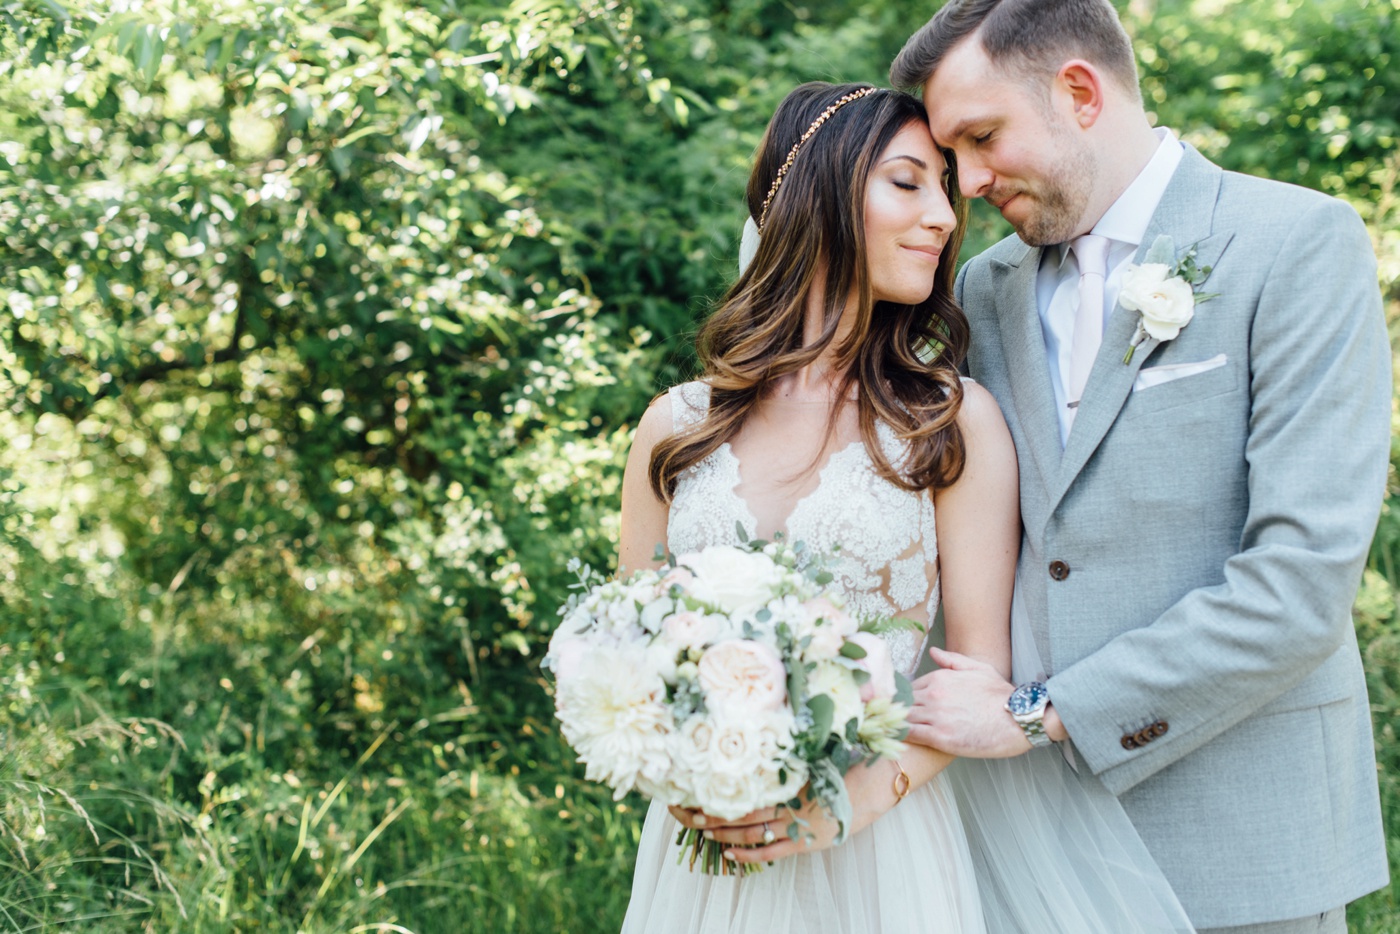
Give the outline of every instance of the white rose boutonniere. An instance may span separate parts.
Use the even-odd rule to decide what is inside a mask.
[[[1124,364],[1129,363],[1137,347],[1150,336],[1162,342],[1174,339],[1193,318],[1195,305],[1215,297],[1219,293],[1203,294],[1194,291],[1210,274],[1212,267],[1198,267],[1195,260],[1196,245],[1189,247],[1179,260],[1175,260],[1175,248],[1171,238],[1165,235],[1157,238],[1148,252],[1144,264],[1130,264],[1125,271],[1119,295],[1119,303],[1124,309],[1141,313],[1136,330],[1123,360]]]

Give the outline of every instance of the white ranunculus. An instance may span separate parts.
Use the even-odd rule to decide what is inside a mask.
[[[699,661],[699,681],[704,691],[707,705],[712,707],[738,709],[747,713],[778,710],[785,704],[787,674],[781,658],[775,649],[758,641],[735,639],[715,644],[706,651]]]
[[[859,690],[849,669],[837,662],[819,662],[809,675],[807,685],[810,696],[825,694],[831,698],[835,706],[832,731],[844,739],[846,724],[853,718],[859,722],[863,718],[864,707]]]
[[[740,614],[755,611],[766,603],[785,576],[785,572],[768,557],[729,546],[710,546],[699,552],[684,556],[679,562],[695,575],[688,592],[697,599],[732,614]]]
[[[1143,329],[1158,341],[1173,340],[1193,317],[1195,300],[1192,286],[1182,278],[1170,276],[1166,264],[1150,263],[1139,265],[1130,265],[1124,273],[1118,301],[1126,310],[1141,312]]]
[[[863,703],[878,698],[887,700],[894,696],[896,688],[894,667],[888,644],[877,635],[867,632],[857,632],[848,639],[866,651],[866,656],[856,662],[871,675],[870,680],[860,687],[860,696]]]

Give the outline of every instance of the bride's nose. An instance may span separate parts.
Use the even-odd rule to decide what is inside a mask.
[[[946,194],[940,189],[933,189],[925,205],[922,221],[922,225],[927,228],[939,230],[945,233],[951,232],[956,225],[956,215]]]

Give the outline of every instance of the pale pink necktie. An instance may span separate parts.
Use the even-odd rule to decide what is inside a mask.
[[[1073,330],[1069,373],[1066,388],[1072,416],[1082,395],[1103,337],[1104,288],[1109,238],[1088,234],[1075,239],[1071,245],[1080,270],[1078,289],[1079,300]]]

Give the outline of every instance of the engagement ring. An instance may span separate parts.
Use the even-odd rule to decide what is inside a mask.
[[[769,828],[766,822],[764,824],[764,831],[761,839],[764,845],[769,845],[776,841],[776,834]]]

